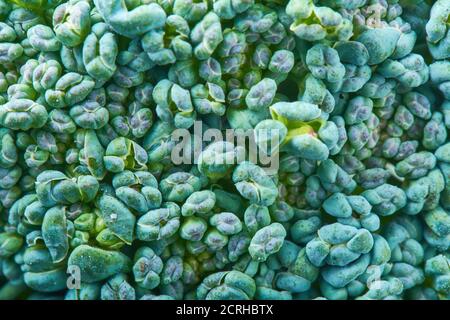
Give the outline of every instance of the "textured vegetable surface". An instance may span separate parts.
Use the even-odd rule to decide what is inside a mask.
[[[450,0],[19,0],[0,0],[0,299],[136,300],[169,299],[389,299],[450,299]],[[236,143],[249,131],[252,144]],[[229,131],[238,139],[227,139]],[[180,145],[180,136],[188,142]],[[253,152],[262,157],[248,157]]]

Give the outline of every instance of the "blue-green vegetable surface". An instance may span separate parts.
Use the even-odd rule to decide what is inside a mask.
[[[172,299],[209,299],[446,300],[450,299],[450,0],[0,0],[0,299],[137,300]],[[258,149],[268,142],[257,132],[277,132],[278,143],[270,146],[270,154],[280,160],[274,171],[259,161],[237,161],[247,148],[222,140],[202,141],[199,155],[187,148],[196,161],[177,163],[172,157],[178,146],[172,134],[181,129],[192,137],[199,121],[205,130],[254,130]]]

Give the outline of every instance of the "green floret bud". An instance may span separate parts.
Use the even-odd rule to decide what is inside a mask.
[[[260,262],[264,261],[271,255],[279,251],[281,247],[286,236],[286,231],[284,227],[279,223],[273,223],[269,225],[258,230],[253,237],[249,246],[249,252],[253,259]]]

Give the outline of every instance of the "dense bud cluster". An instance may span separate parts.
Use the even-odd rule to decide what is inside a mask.
[[[0,0],[0,299],[137,300],[178,299],[450,299],[450,0],[7,0]],[[279,161],[271,169],[259,159],[248,159],[249,146],[235,145],[232,141],[211,139],[186,145],[183,151],[195,161],[178,163],[173,157],[179,147],[172,133],[183,132],[196,142],[198,121],[202,124],[201,133],[253,130],[256,147]]]

